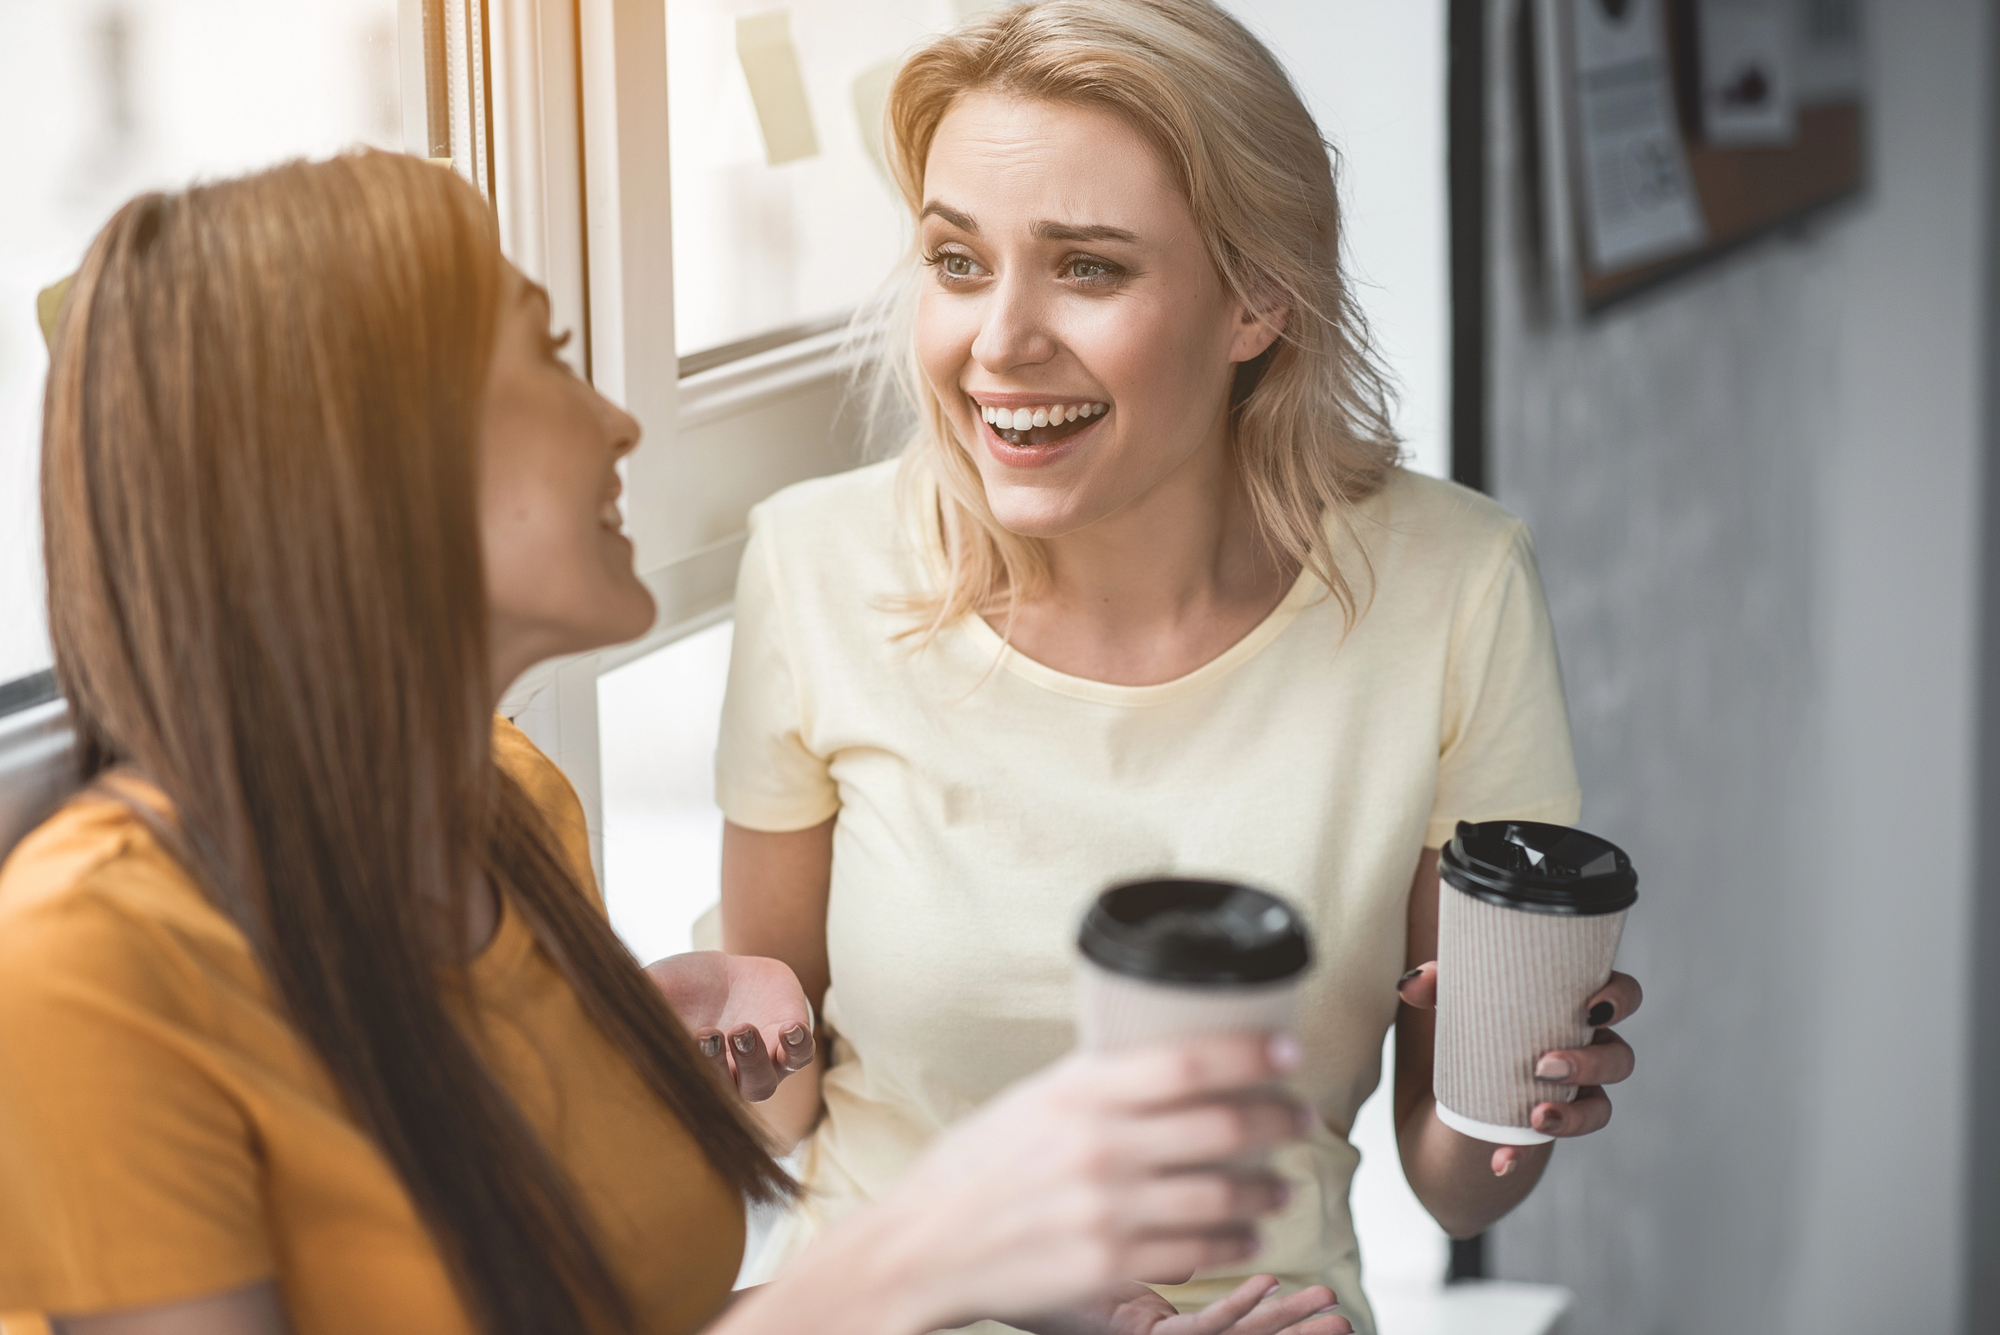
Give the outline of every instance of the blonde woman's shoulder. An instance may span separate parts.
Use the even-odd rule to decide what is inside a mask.
[[[1374,554],[1386,546],[1415,548],[1434,558],[1478,559],[1524,534],[1522,522],[1489,496],[1459,484],[1401,467],[1392,469],[1381,490],[1356,507],[1355,532]]]

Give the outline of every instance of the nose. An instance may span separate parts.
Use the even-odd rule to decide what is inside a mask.
[[[599,417],[613,452],[614,459],[622,459],[636,449],[642,435],[642,426],[626,410],[597,391],[593,386],[592,391],[596,398]]]
[[[1059,343],[1048,326],[1046,305],[1034,285],[1015,276],[1001,276],[989,290],[982,312],[980,329],[971,349],[973,358],[988,372],[999,374],[1047,362],[1054,357]]]

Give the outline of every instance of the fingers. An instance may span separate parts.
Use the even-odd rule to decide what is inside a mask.
[[[782,1078],[760,1033],[754,1025],[743,1025],[728,1034],[728,1044],[735,1069],[735,1081],[739,1094],[748,1101],[759,1102],[769,1098]]]
[[[815,1045],[810,1031],[804,1024],[795,1024],[780,1035],[777,1053],[778,1063],[785,1072],[795,1072],[810,1064],[815,1054]]]
[[[734,1084],[724,1037],[718,1030],[707,1029],[697,1032],[694,1036],[698,1049],[709,1066],[726,1087]]]
[[[1274,1095],[1270,1097],[1219,1101],[1133,1119],[1116,1140],[1116,1153],[1127,1168],[1137,1170],[1189,1168],[1255,1156],[1298,1139],[1308,1131],[1312,1113],[1293,1101]]]
[[[1436,1006],[1437,986],[1437,961],[1429,961],[1403,975],[1397,984],[1396,990],[1404,1003],[1419,1009],[1431,1009]]]
[[[1143,1238],[1133,1242],[1124,1251],[1120,1272],[1132,1274],[1165,1274],[1188,1273],[1241,1261],[1254,1254],[1260,1248],[1254,1229],[1247,1227],[1231,1233],[1209,1236]]]
[[[1188,1324],[1174,1326],[1174,1335],[1349,1335],[1353,1327],[1344,1318],[1325,1312],[1336,1301],[1332,1290],[1323,1285],[1313,1285],[1287,1296],[1276,1296],[1280,1285],[1272,1276],[1262,1275],[1252,1277],[1226,1297],[1212,1304],[1193,1317],[1181,1319]]]
[[[1609,1030],[1598,1030],[1589,1049],[1559,1050],[1544,1054],[1535,1064],[1534,1075],[1538,1081],[1555,1085],[1600,1086],[1622,1082],[1633,1073],[1635,1062],[1633,1050],[1621,1037]]]
[[[1600,1087],[1585,1087],[1574,1103],[1540,1103],[1531,1111],[1530,1122],[1535,1129],[1553,1137],[1566,1138],[1590,1134],[1602,1129],[1611,1118],[1611,1103]]]
[[[1629,975],[1614,972],[1605,986],[1593,995],[1587,1004],[1586,1013],[1589,1022],[1594,1028],[1620,1023],[1638,1010],[1643,1000],[1643,992],[1637,980]]]
[[[1184,1316],[1174,1325],[1175,1335],[1220,1335],[1224,1332],[1230,1332],[1239,1320],[1247,1315],[1268,1297],[1276,1293],[1280,1285],[1275,1276],[1266,1274],[1249,1277],[1235,1290],[1191,1316]]]
[[[1152,1180],[1132,1190],[1119,1202],[1123,1229],[1133,1234],[1231,1230],[1254,1224],[1257,1219],[1281,1207],[1290,1197],[1290,1189],[1279,1176],[1269,1173],[1229,1174],[1218,1172],[1182,1173]]]
[[[1302,1052],[1296,1039],[1287,1034],[1237,1034],[1200,1037],[1170,1044],[1153,1045],[1099,1058],[1092,1065],[1110,1091],[1113,1106],[1144,1107],[1186,1102],[1273,1083],[1297,1067]]]
[[[1323,1285],[1314,1285],[1287,1296],[1269,1299],[1229,1330],[1229,1335],[1352,1335],[1353,1325],[1344,1317],[1327,1311],[1336,1301],[1333,1291]]]

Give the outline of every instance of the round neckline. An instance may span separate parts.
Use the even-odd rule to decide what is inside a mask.
[[[1006,641],[983,617],[968,613],[965,629],[982,649],[998,655],[1004,670],[1044,690],[1086,702],[1136,707],[1162,704],[1200,690],[1234,671],[1274,641],[1313,599],[1318,581],[1303,568],[1282,600],[1252,628],[1220,654],[1187,673],[1164,682],[1142,685],[1112,683],[1062,672],[1031,657]]]
[[[1131,707],[1163,704],[1198,691],[1233,672],[1276,639],[1306,606],[1314,602],[1321,585],[1308,569],[1302,567],[1284,597],[1255,626],[1216,657],[1180,677],[1148,685],[1125,685],[1072,675],[1046,665],[1009,644],[980,614],[968,612],[961,620],[964,631],[980,649],[995,656],[1001,669],[1048,692],[1085,702]],[[939,489],[934,479],[926,478],[920,515],[921,540],[933,579],[942,579],[948,567],[943,542]]]

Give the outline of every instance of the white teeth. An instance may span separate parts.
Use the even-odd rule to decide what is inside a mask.
[[[1099,416],[1109,411],[1109,405],[1101,402],[1079,404],[1053,405],[1030,408],[1013,408],[978,405],[982,420],[1000,431],[1026,431]]]

